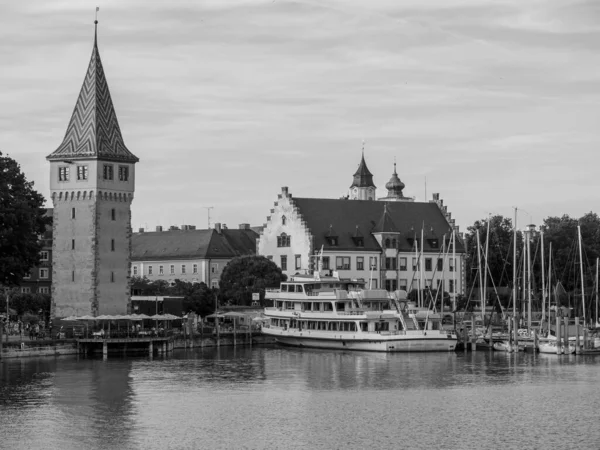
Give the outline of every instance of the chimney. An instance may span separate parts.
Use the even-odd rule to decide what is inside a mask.
[[[215,223],[214,228],[217,232],[219,234],[221,234],[221,223]]]
[[[171,226],[170,226],[169,230],[179,230],[179,227],[178,227],[174,225],[173,225]]]
[[[156,226],[156,232],[161,232],[163,231],[163,227],[161,226]]]
[[[289,187],[286,186],[282,187],[282,191],[283,197],[287,197],[288,195],[288,188]]]
[[[225,231],[226,230],[228,229],[226,224],[223,224],[222,227]]]
[[[139,233],[143,233],[145,231],[144,228],[139,228],[138,231]]]
[[[239,224],[239,229],[244,230],[248,230],[250,229],[250,225],[247,223],[241,223],[243,224]]]

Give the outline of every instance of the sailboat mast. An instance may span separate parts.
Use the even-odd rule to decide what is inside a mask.
[[[453,272],[453,310],[456,311],[456,299],[457,295],[456,274],[457,269],[456,264],[455,243],[455,230],[453,230],[452,235],[452,254],[453,262],[452,260]]]
[[[597,327],[598,325],[598,262],[600,262],[600,258],[596,258],[596,323],[594,323],[594,326]]]
[[[531,297],[531,254],[530,250],[531,232],[530,228],[527,233],[527,272],[528,270],[527,279],[527,286],[528,294],[527,292],[528,303],[528,307],[527,311],[528,317],[527,323],[528,329],[529,331],[531,328],[532,300]]]
[[[421,233],[420,260],[419,258],[420,271],[421,293],[422,291],[421,300],[421,305],[419,306],[423,307],[425,302],[424,293],[424,269],[423,271],[424,263],[424,231],[422,227]]]
[[[516,312],[517,290],[517,230],[517,208],[515,208],[514,216],[513,233],[513,317],[516,317]]]
[[[485,307],[484,301],[483,284],[481,264],[481,257],[480,244],[479,229],[477,229],[476,241],[477,245],[478,266],[479,278],[479,284],[481,304],[482,324],[484,323]]]
[[[583,316],[583,320],[584,326],[587,324],[586,319],[586,309],[585,300],[584,279],[583,266],[582,249],[581,234],[580,225],[578,225],[578,237],[579,253],[580,267],[582,298]]]
[[[490,224],[490,219],[491,215],[489,213],[487,223],[486,237],[485,254],[484,269],[483,278],[483,293],[482,304],[485,308],[486,303],[487,289],[488,263],[488,252]],[[483,309],[482,312],[483,317],[485,317],[485,309]],[[490,318],[491,321],[491,315]]]
[[[548,299],[548,332],[550,336],[551,313],[550,315],[551,308],[552,286],[551,282],[552,270],[552,242],[550,242],[549,247],[549,255],[548,278],[548,288],[549,292]]]
[[[544,266],[545,268],[544,253],[544,233],[543,229],[540,230],[541,246],[541,260],[542,282],[542,321],[541,330],[543,330],[543,322],[545,319],[545,306],[546,292],[545,277],[545,273]]]

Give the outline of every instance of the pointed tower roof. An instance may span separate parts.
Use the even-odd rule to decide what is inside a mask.
[[[97,159],[135,163],[140,160],[128,150],[124,143],[110,94],[99,53],[97,43],[97,21],[95,21],[95,33],[93,50],[86,75],[62,144],[51,154],[47,156],[47,160],[59,160],[73,158]]]
[[[361,161],[357,170],[354,175],[354,179],[352,184],[349,188],[355,187],[359,187],[363,188],[368,187],[375,187],[373,180],[373,176],[367,167],[364,157],[364,146],[363,144],[362,156]]]
[[[372,231],[372,233],[389,233],[400,234],[400,232],[393,222],[389,213],[387,209],[387,204],[384,204],[384,209],[383,214],[381,218],[375,227]]]

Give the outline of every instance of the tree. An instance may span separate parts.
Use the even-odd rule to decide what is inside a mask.
[[[227,301],[237,305],[249,304],[253,293],[259,293],[261,301],[264,299],[264,293],[266,288],[278,288],[281,282],[287,279],[286,275],[282,273],[281,269],[272,261],[262,256],[241,256],[233,259],[226,265],[221,275],[220,282],[220,295],[221,301]]]
[[[487,263],[488,269],[488,287],[492,287],[490,280],[490,273],[495,286],[512,285],[513,257],[513,229],[512,220],[500,215],[496,215],[489,218],[489,238]],[[477,245],[477,234],[479,231],[479,238],[481,249],[481,270],[485,270],[485,263],[484,254],[486,246],[488,218],[477,221],[469,227],[466,237],[466,276],[467,288],[479,284]],[[517,265],[521,246],[522,232],[517,232]]]
[[[43,317],[50,317],[50,294],[30,293],[16,293],[10,299],[10,308],[14,309],[19,317],[27,313],[38,315],[41,309]]]
[[[31,268],[39,263],[39,254],[42,247],[42,243],[38,236],[44,234],[46,228],[51,222],[51,218],[46,216],[43,196],[33,189],[34,183],[27,181],[16,161],[0,152],[0,285],[18,285]]]

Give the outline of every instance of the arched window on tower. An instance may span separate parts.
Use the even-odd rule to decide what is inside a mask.
[[[392,248],[397,248],[397,243],[396,239],[393,239],[392,242]]]
[[[385,248],[390,248],[390,241],[389,239],[385,239]]]
[[[286,217],[284,216],[283,215],[281,219],[282,225],[286,225]]]

